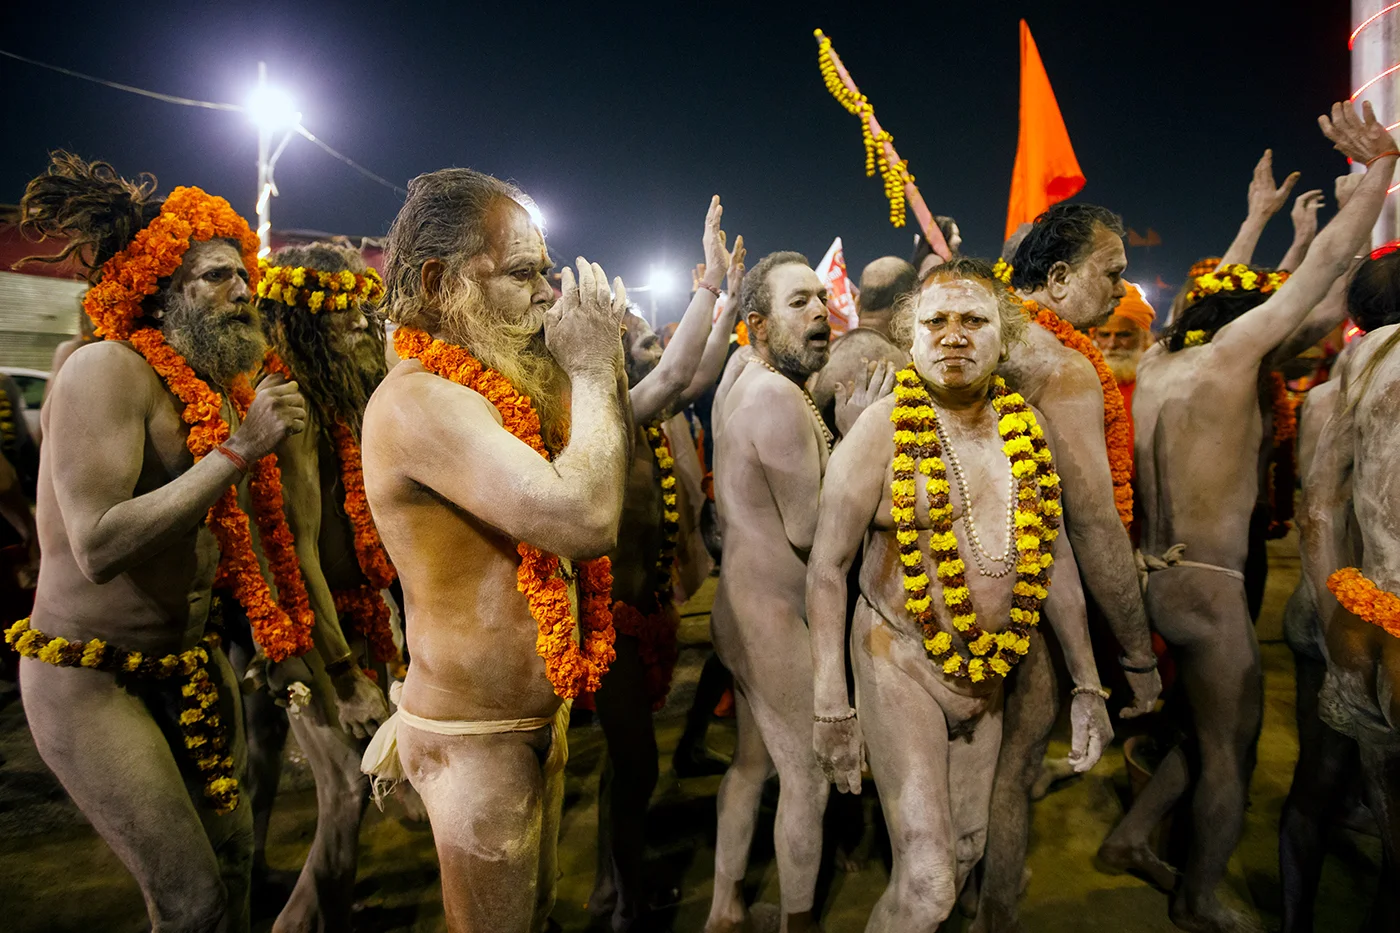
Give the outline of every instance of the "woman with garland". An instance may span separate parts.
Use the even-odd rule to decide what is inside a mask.
[[[614,931],[633,930],[648,910],[642,879],[646,813],[658,776],[658,757],[652,714],[664,706],[677,656],[676,564],[681,515],[680,486],[665,422],[670,412],[683,410],[716,381],[724,364],[742,282],[744,250],[740,236],[732,254],[727,251],[718,195],[709,206],[702,239],[706,263],[695,294],[666,349],[644,319],[629,310],[624,320],[624,349],[633,424],[632,459],[616,546],[610,554],[613,577],[613,614],[616,656],[593,699],[609,750],[599,787],[599,838],[594,889],[588,907],[596,916],[610,916]],[[728,303],[715,320],[715,309],[728,271]]]
[[[1099,852],[1109,863],[1139,871],[1176,892],[1170,910],[1172,920],[1185,930],[1218,931],[1252,929],[1252,922],[1221,905],[1217,891],[1242,832],[1255,741],[1261,723],[1263,696],[1259,649],[1247,608],[1244,577],[1251,514],[1257,500],[1264,425],[1260,403],[1261,370],[1315,342],[1298,334],[1328,332],[1340,322],[1345,304],[1323,300],[1365,245],[1382,206],[1400,151],[1367,102],[1360,117],[1350,103],[1338,103],[1320,121],[1324,133],[1349,160],[1369,167],[1344,206],[1314,242],[1284,288],[1282,273],[1230,263],[1197,278],[1184,311],[1140,362],[1134,401],[1137,473],[1143,504],[1141,546],[1148,573],[1144,600],[1154,627],[1171,646],[1192,716],[1194,755],[1179,749],[1168,756]],[[1154,857],[1148,843],[1149,833],[1193,784],[1191,849],[1180,878]],[[1323,438],[1318,450],[1341,453]]]
[[[1074,680],[1072,763],[1079,772],[1093,767],[1112,735],[1089,640],[1083,596],[1068,538],[1061,535],[1060,482],[1039,415],[995,373],[1027,325],[1018,306],[982,260],[958,258],[938,267],[912,310],[913,363],[899,371],[894,396],[871,405],[830,459],[809,566],[807,598],[815,679],[814,744],[818,759],[840,791],[859,793],[865,753],[882,800],[894,856],[891,880],[869,921],[867,931],[932,930],[948,917],[963,882],[982,854],[1000,745],[1004,679],[1028,652],[1044,605]],[[846,681],[846,580],[864,541],[860,596],[850,630],[850,653],[858,704],[852,707]]]
[[[245,758],[238,688],[220,642],[211,590],[219,570],[269,657],[282,659],[311,650],[314,624],[290,544],[273,448],[305,427],[306,410],[297,388],[273,377],[253,391],[243,374],[256,368],[266,348],[250,299],[257,282],[257,239],[225,200],[183,186],[158,200],[149,174],[132,184],[107,165],[56,152],[47,172],[29,183],[21,207],[27,234],[65,236],[94,279],[83,304],[103,340],[75,351],[56,380],[44,410],[46,442],[41,457],[37,519],[44,558],[32,617],[10,625],[5,638],[21,655],[25,709],[37,748],[72,798],[137,879],[156,929],[247,931],[252,838],[250,808],[238,785]],[[256,551],[250,523],[256,521],[261,548]]]

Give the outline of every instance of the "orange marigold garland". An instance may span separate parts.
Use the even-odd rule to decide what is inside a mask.
[[[525,596],[538,627],[536,651],[545,662],[546,674],[558,696],[570,700],[586,692],[595,692],[615,656],[613,619],[611,604],[612,577],[608,557],[578,563],[579,623],[583,630],[583,645],[576,644],[567,581],[560,576],[560,558],[522,541],[517,546],[521,561],[517,574],[517,587]],[[421,329],[400,326],[394,334],[394,347],[400,359],[416,359],[430,372],[476,391],[494,405],[502,417],[505,428],[547,460],[551,457],[542,440],[540,420],[528,396],[519,393],[502,374],[484,367],[467,349],[434,339]]]
[[[159,329],[134,326],[144,316],[143,300],[159,291],[159,282],[177,271],[192,240],[205,241],[216,237],[237,240],[252,288],[257,286],[257,238],[227,201],[194,188],[179,187],[164,201],[160,215],[134,237],[127,247],[104,264],[99,281],[85,294],[84,307],[99,335],[111,340],[127,340],[143,356],[183,405],[182,420],[191,427],[185,443],[197,462],[229,438],[230,429],[222,414],[223,398],[199,378],[183,357],[168,345]],[[236,487],[231,486],[211,509],[207,521],[220,546],[221,576],[247,613],[256,640],[270,659],[275,661],[302,654],[312,647],[310,612],[291,617],[275,601],[254,552],[248,519],[238,504]],[[266,505],[266,483],[273,475],[263,470],[262,475]]]
[[[1327,579],[1327,587],[1345,609],[1362,619],[1385,630],[1388,634],[1400,638],[1400,597],[1381,589],[1356,568],[1348,567],[1336,571]]]
[[[1272,539],[1281,538],[1289,532],[1294,514],[1294,495],[1297,478],[1296,447],[1297,428],[1296,403],[1282,374],[1270,371],[1269,376],[1271,395],[1273,445],[1267,478],[1269,483],[1268,496],[1272,511],[1267,536]]]
[[[1023,300],[1024,312],[1036,323],[1052,333],[1061,344],[1080,353],[1094,366],[1103,390],[1105,439],[1114,487],[1115,504],[1124,527],[1128,529],[1133,519],[1133,493],[1131,484],[1133,465],[1133,452],[1128,417],[1116,379],[1105,363],[1102,353],[1092,340],[1075,329],[1051,310],[1040,305],[1032,299]]]

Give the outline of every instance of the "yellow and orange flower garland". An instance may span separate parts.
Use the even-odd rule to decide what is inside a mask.
[[[638,638],[639,652],[645,671],[645,689],[654,711],[660,710],[665,703],[678,655],[677,638],[679,619],[674,602],[672,583],[679,530],[679,514],[677,506],[677,482],[674,472],[674,462],[667,439],[659,421],[645,427],[645,435],[652,449],[661,477],[663,543],[657,557],[654,586],[655,610],[647,616],[627,603],[616,601],[613,605],[614,624],[618,633]]]
[[[218,701],[218,687],[209,675],[210,654],[219,647],[219,635],[207,632],[200,645],[179,654],[154,657],[116,648],[98,639],[71,642],[61,637],[53,637],[32,628],[27,618],[13,623],[4,633],[5,640],[19,655],[56,666],[92,669],[140,680],[179,680],[182,705],[178,720],[183,741],[204,781],[204,794],[220,815],[232,812],[239,803],[239,786],[228,738],[228,731],[217,710],[210,710]]]
[[[315,315],[324,307],[328,311],[346,311],[351,302],[376,302],[384,295],[384,285],[379,273],[371,267],[358,274],[347,270],[328,272],[306,267],[273,266],[266,259],[259,259],[261,278],[256,290],[257,297],[280,302],[289,306],[303,306]]]
[[[332,593],[337,615],[349,620],[353,629],[361,634],[369,645],[371,659],[381,663],[391,663],[400,658],[391,627],[389,609],[380,593],[398,578],[380,540],[365,496],[360,447],[348,425],[338,418],[329,428],[338,459],[344,494],[344,506],[353,530],[353,542],[358,564],[367,581],[365,585],[351,589],[337,590]],[[294,376],[287,364],[273,351],[269,350],[264,362],[265,369],[291,380]]]
[[[191,427],[185,443],[197,462],[229,438],[230,429],[222,414],[223,401],[165,341],[159,329],[135,326],[144,314],[143,301],[159,290],[159,282],[177,271],[192,240],[206,241],[216,237],[238,240],[252,288],[258,287],[257,240],[244,221],[223,198],[211,196],[197,188],[179,187],[164,201],[160,214],[103,266],[99,281],[88,290],[83,305],[100,337],[130,341],[184,405],[182,420]],[[236,487],[231,486],[211,509],[207,520],[221,548],[221,578],[229,585],[248,616],[255,638],[270,660],[283,660],[310,650],[313,622],[298,565],[273,558],[291,537],[280,509],[280,474],[272,457],[254,467],[252,493],[265,543],[270,543],[269,558],[282,600],[293,608],[290,614],[275,601],[254,552],[248,519],[238,504]],[[234,393],[234,405],[251,400],[252,390],[244,381]]]
[[[1379,589],[1374,582],[1363,575],[1358,568],[1348,567],[1337,570],[1328,577],[1327,586],[1343,607],[1363,620],[1379,627],[1391,635],[1400,638],[1400,596]]]
[[[895,426],[892,495],[892,510],[907,596],[905,607],[922,626],[925,652],[946,674],[976,682],[1006,676],[1030,647],[1029,632],[1039,621],[1041,604],[1048,595],[1049,570],[1053,563],[1052,547],[1061,520],[1060,483],[1048,445],[1033,412],[1019,394],[1008,392],[1004,381],[996,376],[991,402],[998,415],[998,430],[1017,485],[1014,516],[1017,559],[1013,601],[1008,625],[1002,632],[986,632],[978,624],[953,526],[950,486],[936,427],[937,417],[931,398],[912,363],[898,372],[892,421]],[[929,552],[935,559],[944,602],[970,658],[955,649],[952,634],[940,628],[929,591],[931,584],[918,542],[916,472],[925,475],[930,523]]]
[[[1289,277],[1288,271],[1275,271],[1255,270],[1243,263],[1235,263],[1193,277],[1193,286],[1187,294],[1186,302],[1188,306],[1207,296],[1223,292],[1246,291],[1256,291],[1264,295],[1272,294],[1286,282]]]
[[[545,662],[546,674],[558,696],[570,700],[586,692],[596,692],[615,655],[611,601],[612,575],[607,557],[578,563],[580,625],[582,629],[582,647],[574,640],[574,623],[566,581],[559,576],[560,558],[522,541],[517,547],[521,560],[517,575],[518,590],[525,595],[538,628],[536,651]],[[416,359],[430,372],[477,392],[498,409],[506,429],[548,460],[550,455],[542,440],[540,421],[529,397],[520,393],[502,374],[484,367],[467,349],[436,340],[420,329],[400,326],[395,332],[394,347],[400,359]]]
[[[1115,502],[1123,527],[1130,528],[1133,518],[1133,493],[1132,488],[1133,456],[1130,423],[1116,379],[1105,363],[1102,353],[1092,340],[1075,329],[1051,310],[1027,298],[1022,305],[1027,316],[1053,334],[1061,344],[1080,353],[1095,367],[1103,392],[1105,440],[1114,487]]]

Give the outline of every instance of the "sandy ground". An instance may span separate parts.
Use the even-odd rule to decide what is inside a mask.
[[[140,893],[125,869],[77,811],[38,758],[25,727],[21,704],[13,693],[0,695],[0,877],[1,929],[9,931],[139,931],[148,929]],[[1021,907],[1027,930],[1051,932],[1174,931],[1167,917],[1167,897],[1133,877],[1107,875],[1094,865],[1094,851],[1121,812],[1129,789],[1121,749],[1115,746],[1092,773],[1062,786],[1036,806],[1030,861],[1032,877]],[[662,774],[652,805],[649,856],[657,891],[674,891],[662,927],[686,933],[701,930],[709,904],[713,863],[714,798],[719,778],[680,780],[668,765],[708,647],[708,614],[712,582],[686,607],[681,660],[670,702],[657,718]],[[1281,609],[1297,578],[1296,548],[1289,539],[1271,545],[1270,589],[1259,627],[1266,674],[1265,718],[1244,838],[1232,863],[1227,898],[1254,905],[1267,926],[1277,929],[1280,894],[1277,849],[1278,820],[1296,757],[1293,662],[1280,634]],[[356,929],[360,931],[435,931],[444,929],[434,849],[428,827],[408,823],[391,801],[386,814],[370,809],[362,830]],[[593,880],[597,787],[605,747],[596,725],[571,729],[566,801],[560,841],[561,882],[554,918],[567,930],[606,929],[585,910]],[[1371,838],[1338,832],[1325,872],[1319,902],[1319,931],[1358,931],[1378,875],[1379,845]],[[868,790],[862,802],[866,815],[861,871],[827,871],[824,924],[829,933],[859,932],[888,878],[875,828],[876,797]],[[272,823],[269,859],[274,868],[298,870],[314,834],[315,806],[309,775],[293,748]],[[768,795],[748,879],[753,899],[775,905],[778,893],[771,838],[774,795]],[[733,746],[733,722],[726,719],[711,728],[710,745],[725,752]],[[264,909],[253,928],[269,931],[273,917]],[[961,931],[968,924],[957,912],[943,929]],[[1063,735],[1052,747],[1052,754],[1067,754]]]

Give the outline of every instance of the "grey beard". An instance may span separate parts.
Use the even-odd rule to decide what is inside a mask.
[[[1105,363],[1119,383],[1125,383],[1135,380],[1140,354],[1126,355],[1116,355],[1111,353],[1104,355]]]
[[[230,321],[228,316],[242,310],[235,306],[213,309],[198,306],[181,295],[173,293],[166,296],[162,331],[169,345],[184,358],[198,375],[218,387],[227,388],[240,374],[249,373],[259,364],[266,352],[265,339],[256,323],[243,324]]]

